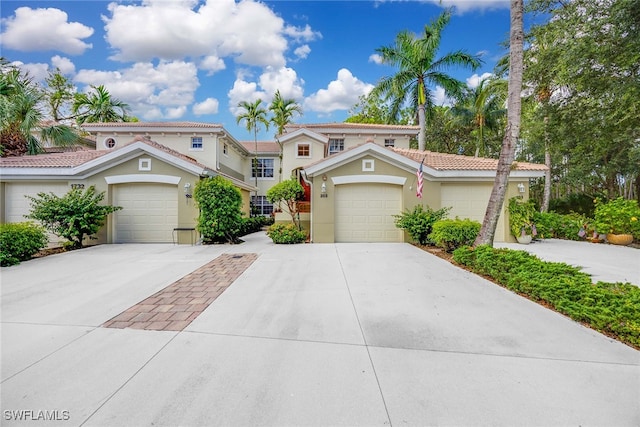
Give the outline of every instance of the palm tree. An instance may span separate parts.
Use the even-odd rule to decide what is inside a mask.
[[[486,245],[492,245],[501,208],[504,202],[508,183],[508,179],[514,158],[516,145],[520,132],[521,106],[521,98],[523,75],[523,43],[524,39],[523,22],[523,0],[510,0],[510,43],[507,117],[507,125],[504,136],[493,187],[480,231],[473,246]]]
[[[238,105],[238,107],[243,108],[244,112],[239,114],[236,118],[237,125],[242,121],[245,121],[245,126],[248,131],[253,131],[255,145],[254,162],[254,171],[255,183],[256,189],[258,184],[258,173],[257,169],[258,165],[257,152],[258,154],[257,134],[260,124],[264,124],[266,131],[269,127],[269,122],[266,117],[267,111],[259,105],[263,102],[261,99],[258,99],[252,103],[245,101],[241,101]],[[256,191],[256,198],[257,196],[257,189]]]
[[[473,56],[462,51],[451,52],[442,57],[436,59],[436,54],[440,44],[441,32],[450,20],[450,11],[446,11],[429,25],[425,25],[423,37],[418,39],[412,32],[404,31],[397,35],[394,45],[375,49],[381,54],[382,62],[400,68],[395,75],[382,78],[372,92],[379,94],[386,94],[391,100],[391,116],[396,118],[407,98],[417,112],[420,129],[418,140],[418,149],[425,150],[425,140],[426,116],[430,116],[434,107],[431,91],[427,85],[435,84],[444,88],[446,95],[452,97],[459,97],[464,84],[456,79],[446,74],[443,70],[451,66],[461,66],[473,69],[477,68],[481,62],[477,56]]]
[[[282,182],[282,170],[283,146],[278,137],[278,136],[283,134],[285,128],[288,124],[292,123],[292,119],[295,113],[302,115],[303,113],[301,106],[297,104],[294,99],[283,99],[278,89],[268,109],[274,114],[270,121],[276,126],[277,130],[275,138],[280,150],[279,155],[279,182]]]
[[[79,136],[71,127],[54,122],[46,121],[44,114],[40,108],[45,97],[44,93],[32,80],[28,75],[24,75],[17,69],[2,63],[0,77],[0,156],[14,156],[26,154],[37,154],[43,151],[42,143],[46,141],[56,146],[69,146],[79,141]]]
[[[96,92],[88,94],[84,93],[76,94],[73,106],[73,113],[77,115],[77,124],[101,122],[116,122],[127,121],[127,111],[129,106],[125,103],[117,99],[113,98],[103,85],[90,87]]]
[[[463,93],[460,99],[452,109],[452,112],[461,120],[463,124],[472,124],[476,129],[477,140],[475,154],[476,158],[480,155],[485,156],[486,152],[484,134],[485,128],[488,130],[498,130],[499,125],[502,123],[500,119],[506,114],[504,90],[506,81],[501,79],[496,79],[486,78],[481,80],[475,88],[467,88]]]

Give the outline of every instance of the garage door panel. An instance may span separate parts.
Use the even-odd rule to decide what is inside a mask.
[[[400,186],[384,184],[349,184],[336,187],[335,240],[339,242],[403,242],[403,232],[395,226],[394,215],[400,214],[402,210],[402,192]]]
[[[177,218],[178,198],[177,186],[171,185],[144,183],[118,185],[114,191],[114,205],[123,206],[122,210],[116,212],[114,218],[114,239],[116,243],[171,243],[173,230],[177,225]]]

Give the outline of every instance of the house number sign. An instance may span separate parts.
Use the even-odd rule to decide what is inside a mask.
[[[71,184],[71,188],[74,189],[84,189],[85,185],[83,184]]]

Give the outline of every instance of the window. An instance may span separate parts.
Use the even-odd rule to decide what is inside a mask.
[[[273,205],[267,201],[266,196],[252,196],[251,199],[252,211],[257,215],[271,215],[273,211]]]
[[[228,145],[229,144],[225,143],[223,145],[223,153],[224,155],[228,155]]]
[[[387,147],[394,147],[395,145],[395,139],[385,139],[384,142],[384,146]]]
[[[257,178],[261,178],[272,179],[274,176],[274,159],[264,158],[257,158],[257,166],[254,164],[252,168],[252,178],[256,178],[256,171],[257,173]]]
[[[344,139],[330,139],[329,142],[329,155],[331,155],[340,152],[344,150]]]
[[[306,143],[301,143],[297,145],[297,157],[310,157],[310,145]]]
[[[104,146],[109,149],[110,149],[114,148],[117,144],[116,140],[113,138],[106,138],[104,142]]]
[[[191,140],[191,150],[203,150],[203,141],[202,137],[192,137]]]

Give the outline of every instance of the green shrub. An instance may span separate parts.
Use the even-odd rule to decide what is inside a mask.
[[[513,197],[508,200],[509,224],[511,233],[516,237],[527,235],[535,235],[534,230],[534,216],[536,212],[535,206],[533,200],[524,201],[519,197]]]
[[[228,180],[220,176],[200,180],[196,185],[194,191],[194,197],[200,210],[197,227],[204,244],[221,243],[237,243],[243,224],[243,219],[241,210],[242,204],[242,196],[240,190]]]
[[[276,223],[269,227],[266,234],[277,244],[295,244],[304,242],[306,240],[307,236],[306,232],[298,229],[297,226],[291,223]]]
[[[17,264],[32,257],[36,253],[47,245],[48,241],[45,229],[41,226],[31,222],[22,222],[20,223],[14,223],[0,224],[0,266],[8,266]]]
[[[562,198],[550,200],[549,209],[562,215],[565,214],[575,213],[587,216],[588,217],[593,217],[595,206],[594,201],[594,197],[590,195],[579,193],[573,193]]]
[[[241,228],[240,229],[239,236],[242,236],[259,231],[265,226],[274,224],[274,220],[272,217],[258,216],[253,217],[246,217],[242,218]]]
[[[517,251],[506,249],[495,249],[488,246],[480,246],[475,248],[463,247],[454,251],[453,257],[455,261],[470,268],[477,273],[491,277],[498,283],[516,292],[527,295],[534,300],[544,302],[556,310],[579,322],[583,322],[604,333],[636,347],[640,347],[640,288],[629,283],[610,283],[600,282],[593,284],[590,276],[578,268],[562,263],[546,262],[524,251]]]
[[[581,240],[587,232],[584,226],[588,224],[592,221],[582,214],[572,213],[563,215],[553,212],[545,212],[547,213],[536,212],[534,215],[534,221],[537,228],[538,238],[555,238],[569,240]],[[585,232],[581,237],[580,230],[584,230]]]
[[[430,243],[428,236],[431,234],[433,225],[435,222],[445,218],[451,208],[449,207],[442,208],[438,210],[434,210],[428,206],[424,209],[422,205],[416,205],[412,211],[407,210],[399,215],[394,215],[396,227],[406,230],[414,241],[422,245]]]
[[[630,200],[620,197],[605,203],[599,200],[596,202],[595,217],[595,226],[597,231],[601,233],[626,234],[632,234],[636,239],[640,238],[640,208],[636,200]]]
[[[450,252],[462,246],[473,244],[480,230],[481,225],[479,222],[468,219],[462,219],[446,219],[435,222],[432,228],[432,233],[428,236],[429,240],[433,241],[435,245],[444,249],[445,251]]]
[[[123,208],[115,206],[100,204],[104,198],[104,192],[98,193],[93,185],[85,190],[78,188],[72,189],[61,198],[53,193],[38,193],[36,197],[28,197],[31,201],[31,212],[27,217],[39,221],[50,231],[69,240],[71,248],[82,248],[85,235],[92,239],[94,234],[98,232],[105,222],[107,215]]]

